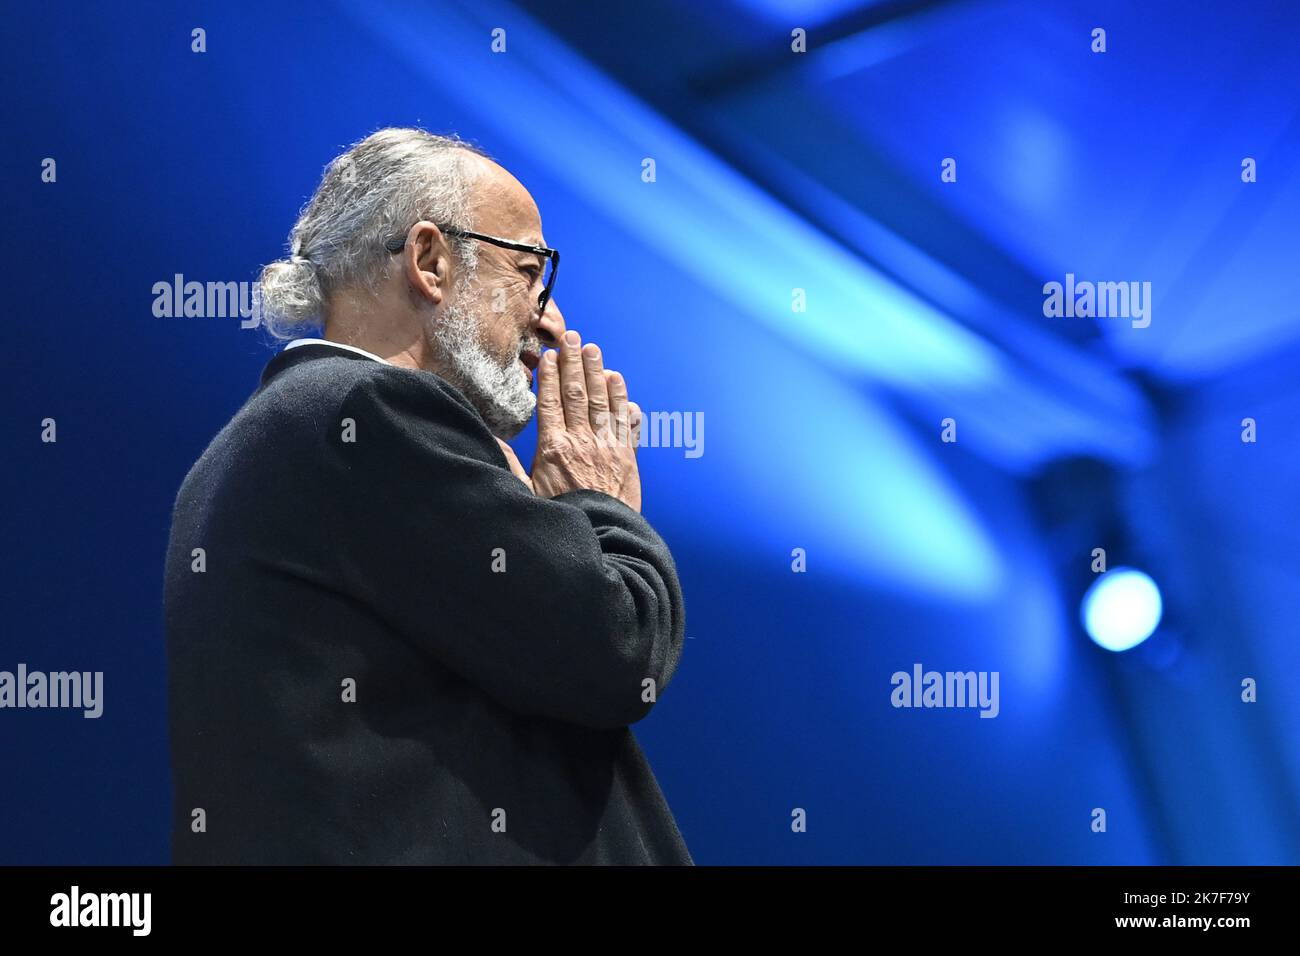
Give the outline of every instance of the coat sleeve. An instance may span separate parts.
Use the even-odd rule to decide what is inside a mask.
[[[341,416],[354,420],[351,442],[331,436],[327,480],[336,492],[335,513],[346,516],[336,557],[345,589],[370,606],[402,636],[515,713],[548,717],[595,728],[624,727],[645,717],[675,671],[684,644],[684,604],[675,566],[667,545],[643,517],[618,499],[594,490],[577,490],[549,499],[537,497],[512,473],[496,441],[465,400],[430,374],[386,368],[352,387],[342,404]]]

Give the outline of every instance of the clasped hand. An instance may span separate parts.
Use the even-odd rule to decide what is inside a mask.
[[[605,369],[599,347],[592,343],[582,346],[577,331],[567,331],[558,350],[546,350],[538,366],[538,439],[531,477],[507,443],[497,438],[513,473],[539,496],[550,498],[575,489],[594,489],[619,499],[639,513],[642,504],[637,456],[642,418],[640,407],[629,399],[626,383],[619,372]]]

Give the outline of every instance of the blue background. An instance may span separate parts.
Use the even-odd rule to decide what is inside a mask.
[[[335,1],[309,4],[143,3],[9,9],[0,58],[4,233],[4,600],[0,669],[105,671],[105,715],[92,721],[73,711],[0,711],[0,863],[167,863],[170,798],[160,583],[171,502],[189,465],[255,386],[273,345],[235,318],[155,318],[154,282],[251,281],[275,257],[328,159],[379,126],[416,125],[477,140],[530,189],[565,265],[555,292],[569,324],[600,343],[644,409],[704,413],[704,455],[643,448],[645,511],[674,549],[687,599],[689,637],[679,672],[653,715],[635,727],[697,863],[1228,864],[1300,862],[1300,652],[1297,648],[1300,302],[1300,76],[1293,49],[1300,18],[1291,4],[759,1],[618,3]],[[1163,627],[1137,650],[1112,655],[1087,640],[1077,614],[1094,547],[1154,575],[1165,595]],[[999,671],[1001,715],[890,707],[891,673],[926,669]],[[1042,316],[1044,282],[1150,281],[1153,322]],[[39,441],[43,418],[57,419],[58,443]],[[1242,418],[1258,420],[1258,442],[1240,441]],[[1258,183],[1241,182],[1242,158],[1258,161]],[[192,28],[207,30],[207,53],[190,52]],[[807,29],[808,53],[790,51],[793,28]],[[957,421],[958,442],[939,441],[941,419]],[[1240,701],[1244,677],[1258,681],[1258,703]],[[1107,52],[1090,51],[1092,28],[1107,30]],[[957,159],[957,182],[939,181],[945,157]],[[1094,807],[1106,808],[1107,833],[1091,832]],[[45,157],[57,160],[57,183],[40,181]],[[792,573],[792,549],[806,549],[807,572]],[[807,811],[807,833],[791,832],[793,809]],[[792,289],[806,290],[807,312],[792,311]],[[506,30],[506,53],[489,48],[496,27]],[[515,445],[530,461],[532,428]]]

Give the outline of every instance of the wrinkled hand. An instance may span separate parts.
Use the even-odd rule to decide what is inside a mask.
[[[559,350],[547,350],[538,366],[538,445],[532,473],[532,486],[537,496],[550,497],[581,488],[597,490],[617,498],[638,512],[641,508],[641,490],[636,455],[641,425],[641,409],[629,399],[626,385],[620,373],[604,369],[599,348],[593,342],[582,348],[577,333],[569,330]]]
[[[528,487],[530,491],[534,490],[532,480],[524,468],[510,445],[498,437],[496,439],[507,461],[511,471],[518,478]]]

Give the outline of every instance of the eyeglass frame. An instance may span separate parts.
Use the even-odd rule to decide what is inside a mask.
[[[460,229],[435,223],[443,234],[484,241],[508,249],[540,255],[551,261],[551,270],[545,286],[538,298],[539,312],[544,313],[551,296],[558,273],[560,255],[557,249],[544,246],[530,244]],[[399,252],[406,246],[406,237],[396,237],[385,242],[385,249],[391,253]]]

